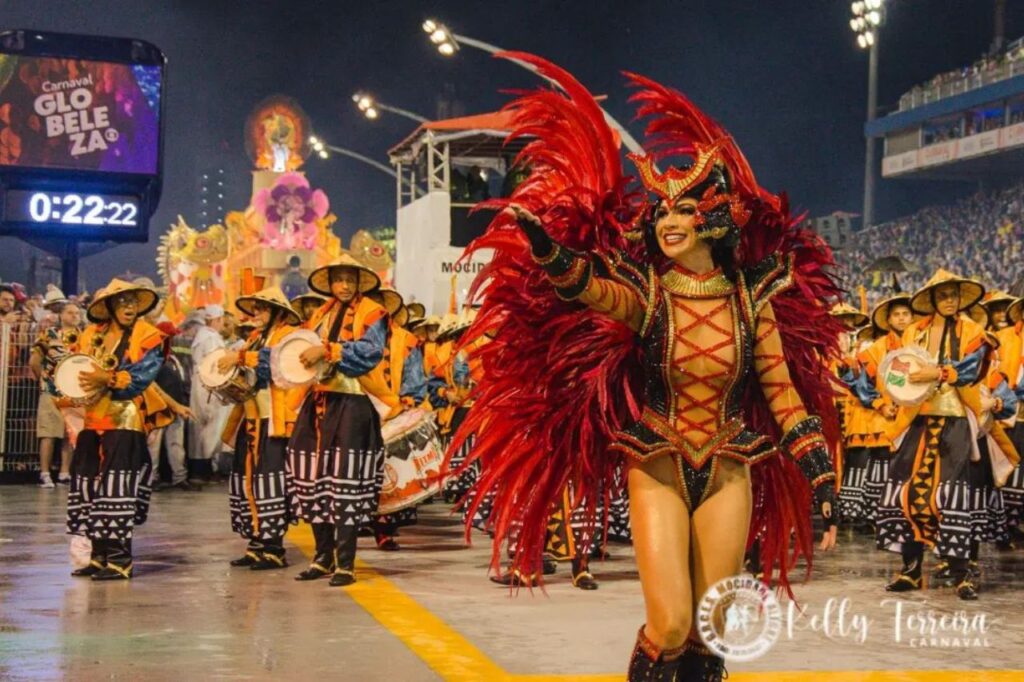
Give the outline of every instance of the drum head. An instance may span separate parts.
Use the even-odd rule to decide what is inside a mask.
[[[310,347],[321,343],[320,337],[311,330],[299,330],[288,335],[272,349],[271,366],[275,381],[286,386],[304,386],[316,380],[320,370],[319,365],[308,369],[303,365],[300,359],[301,354]]]
[[[934,364],[927,352],[922,349],[911,347],[895,350],[886,355],[881,364],[879,370],[881,381],[887,393],[895,404],[903,406],[915,406],[924,402],[935,388],[935,382],[917,383],[910,381],[909,375],[922,368]]]
[[[228,351],[223,348],[219,348],[212,351],[204,357],[199,366],[198,371],[200,380],[205,387],[209,389],[219,388],[227,383],[233,374],[233,370],[226,373],[222,373],[218,370],[217,364],[221,358],[225,357]]]
[[[73,354],[65,357],[57,365],[53,374],[54,385],[59,393],[66,398],[75,399],[83,399],[89,397],[90,393],[81,388],[78,377],[83,373],[93,371],[99,368],[98,363],[90,356],[83,354]]]

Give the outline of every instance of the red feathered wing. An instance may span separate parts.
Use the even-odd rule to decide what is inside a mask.
[[[801,227],[804,218],[791,216],[786,196],[772,194],[758,184],[750,165],[728,132],[679,92],[638,75],[626,73],[630,85],[638,89],[629,100],[637,104],[637,117],[647,119],[647,149],[659,159],[680,155],[694,156],[695,144],[708,145],[718,142],[730,174],[733,193],[739,196],[752,216],[743,228],[737,256],[739,267],[749,270],[771,256],[792,259],[792,285],[771,298],[791,378],[809,414],[821,416],[825,436],[835,456],[841,436],[827,361],[838,354],[839,325],[829,314],[832,304],[840,299],[841,291],[828,271],[835,265],[830,248],[813,232]],[[754,506],[749,543],[759,539],[766,580],[770,580],[774,569],[778,567],[780,584],[788,588],[787,572],[800,556],[805,556],[809,573],[813,541],[809,515],[810,488],[791,458],[773,456],[753,468]],[[778,438],[782,437],[759,385],[749,385],[744,402],[748,427],[757,432]]]
[[[606,452],[613,433],[638,415],[637,379],[639,367],[631,331],[604,316],[559,299],[530,254],[528,243],[512,220],[499,212],[485,234],[471,244],[466,252],[493,248],[493,259],[477,277],[471,297],[483,286],[487,291],[476,321],[461,341],[464,347],[485,334],[493,339],[475,351],[482,362],[485,376],[474,391],[475,404],[452,441],[449,456],[473,433],[477,436],[467,464],[480,460],[483,469],[474,488],[469,517],[489,492],[494,495],[490,524],[494,534],[494,565],[498,563],[502,546],[508,540],[516,548],[512,566],[526,572],[536,571],[543,548],[548,517],[569,481],[577,497],[593,507],[617,461]],[[487,202],[486,206],[500,210],[512,201],[536,213],[553,239],[580,252],[605,252],[623,246],[623,235],[636,210],[628,193],[617,142],[593,96],[565,71],[543,59],[524,53],[505,53],[499,56],[529,63],[561,89],[522,93],[506,107],[514,113],[514,130],[509,138],[529,140],[515,161],[530,168],[530,176],[506,199]]]

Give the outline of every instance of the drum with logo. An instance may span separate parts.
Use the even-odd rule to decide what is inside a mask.
[[[99,362],[90,355],[79,353],[67,355],[58,362],[53,372],[53,383],[64,404],[79,407],[93,405],[105,394],[107,390],[94,391],[90,392],[82,388],[79,381],[81,375],[101,369]]]
[[[272,348],[270,361],[272,376],[275,384],[284,388],[294,388],[308,385],[314,383],[323,377],[327,369],[326,362],[321,362],[312,367],[305,367],[301,361],[300,357],[303,352],[311,347],[321,345],[322,341],[316,332],[306,329],[302,329],[293,332],[284,337],[279,343]]]
[[[921,383],[912,382],[909,377],[913,373],[925,367],[934,366],[934,361],[923,348],[908,346],[888,353],[884,358],[879,369],[881,380],[886,392],[896,405],[912,407],[925,402],[937,388],[938,382],[932,381]]]
[[[204,357],[198,368],[198,373],[201,383],[225,404],[233,404],[245,402],[256,394],[256,378],[255,373],[251,368],[236,366],[225,372],[221,372],[217,364],[227,353],[236,352],[221,348],[212,351]]]
[[[380,496],[378,513],[383,515],[393,513],[420,503],[439,492],[441,487],[441,471],[444,454],[437,432],[432,413],[416,408],[404,412],[382,425],[382,433],[385,443],[384,481]]]

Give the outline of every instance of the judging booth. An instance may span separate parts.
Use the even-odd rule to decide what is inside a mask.
[[[443,313],[449,307],[453,285],[458,298],[464,300],[473,279],[489,260],[489,253],[481,252],[464,261],[460,261],[464,248],[485,230],[493,216],[491,211],[471,209],[480,201],[508,195],[520,174],[512,166],[515,156],[525,143],[521,141],[503,144],[511,128],[511,113],[494,112],[424,123],[388,152],[398,176],[397,194],[395,286],[406,299],[422,302],[430,313]]]

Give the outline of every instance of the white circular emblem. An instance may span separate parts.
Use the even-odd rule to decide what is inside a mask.
[[[696,625],[701,638],[707,647],[729,661],[748,661],[760,657],[772,647],[780,634],[782,625],[781,608],[770,587],[748,574],[722,579],[707,590],[698,605]]]

